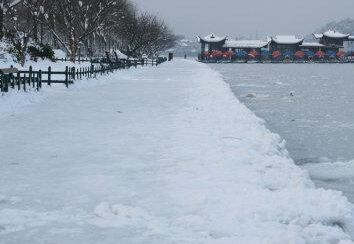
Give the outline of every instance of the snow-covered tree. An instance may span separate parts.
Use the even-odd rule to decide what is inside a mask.
[[[3,0],[1,6],[0,24],[3,26],[2,29],[8,38],[22,50],[17,53],[25,52],[28,43],[31,39],[35,42],[43,44],[50,44],[55,48],[59,46],[66,51],[74,63],[80,49],[84,49],[87,55],[91,56],[98,51],[101,55],[105,52],[117,48],[127,52],[131,56],[138,56],[146,53],[152,55],[157,53],[173,45],[176,39],[166,24],[157,17],[148,13],[140,14],[131,0],[16,0]]]
[[[18,4],[22,2],[22,0],[1,0],[0,7],[0,41],[4,36],[4,25],[5,17],[9,11],[10,10],[17,6]]]

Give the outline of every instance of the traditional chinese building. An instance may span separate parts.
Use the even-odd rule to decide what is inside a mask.
[[[207,36],[203,38],[202,38],[198,36],[198,40],[201,44],[201,53],[215,51],[222,51],[223,49],[223,47],[227,39],[227,37],[226,36],[222,37],[217,36],[213,34],[211,34]]]
[[[353,42],[354,41],[354,37],[349,34],[344,34],[334,30],[330,30],[321,34],[314,34],[315,39],[319,40],[320,44],[324,45],[324,49],[330,50],[337,51],[344,48],[345,44],[349,44]]]
[[[236,52],[240,51],[244,51],[248,53],[253,50],[255,50],[259,52],[260,53],[263,48],[268,48],[269,42],[269,40],[236,40],[228,39],[223,46],[225,50]]]
[[[226,55],[230,58],[231,53],[235,54],[239,54],[244,53],[246,57],[251,51],[255,52],[256,56],[260,56],[262,48],[268,48],[270,40],[235,40],[227,38],[226,36],[222,37],[217,36],[213,34],[211,34],[203,38],[198,36],[198,40],[201,44],[201,52],[200,59],[206,59],[206,53],[214,53],[218,55],[222,54],[217,52],[224,52],[222,53],[228,52]]]
[[[295,53],[295,52],[300,50],[300,44],[301,46],[305,38],[294,36],[296,35],[278,35],[276,36],[271,38],[270,47],[270,52],[279,51],[282,53],[285,52],[289,51]]]
[[[300,50],[306,52],[311,52],[315,53],[319,51],[327,51],[327,47],[325,45],[318,42],[303,42],[300,46]]]
[[[350,56],[353,56],[354,48],[354,37],[348,34],[344,34],[336,31],[331,30],[320,34],[314,34],[316,41],[309,42],[305,41],[303,37],[292,35],[279,35],[263,40],[236,40],[230,39],[225,36],[220,37],[213,34],[211,34],[203,38],[198,36],[198,40],[201,45],[201,51],[199,58],[204,61],[213,62],[220,60],[227,61],[227,60],[232,61],[243,60],[247,61],[251,59],[268,60],[270,58],[274,60],[292,60],[306,57],[309,59],[313,57],[322,58],[326,57],[331,58]]]

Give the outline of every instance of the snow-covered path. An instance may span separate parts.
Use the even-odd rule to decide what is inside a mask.
[[[349,233],[353,233],[353,209],[341,193],[315,189],[306,172],[296,167],[288,156],[281,139],[267,130],[259,119],[236,99],[218,74],[205,65],[190,61],[178,60],[155,68],[146,68],[115,74],[105,84],[79,89],[52,91],[45,100],[29,106],[17,113],[8,111],[0,116],[0,243],[88,243],[92,244],[169,243],[226,243],[255,244],[314,243],[351,244]]]

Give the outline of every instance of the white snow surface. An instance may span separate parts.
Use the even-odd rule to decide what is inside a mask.
[[[344,34],[340,32],[334,30],[330,30],[328,31],[323,33],[323,35],[331,38],[346,38],[350,36],[350,34]]]
[[[299,46],[306,47],[324,47],[326,46],[322,44],[317,42],[303,42],[302,45]]]
[[[214,34],[211,34],[203,38],[199,37],[199,41],[200,39],[205,41],[206,42],[212,43],[215,42],[219,42],[223,41],[227,38],[226,36],[220,37]]]
[[[323,38],[323,34],[321,33],[315,33],[313,34],[315,38],[315,39],[319,39]]]
[[[126,59],[129,57],[123,53],[119,50],[114,51],[116,52],[119,59]]]
[[[295,36],[296,35],[278,35],[271,39],[275,42],[279,44],[297,44],[303,42],[304,38]]]
[[[55,55],[56,58],[61,59],[65,59],[67,56],[66,52],[62,51],[64,50],[59,49],[55,49],[54,51]]]
[[[251,244],[282,244],[286,243],[303,244],[350,244],[353,237],[353,207],[340,192],[316,189],[310,180],[307,172],[297,167],[289,157],[282,139],[264,126],[264,121],[258,118],[235,98],[229,87],[218,73],[210,69],[207,65],[187,60],[178,60],[156,67],[147,67],[120,72],[94,80],[82,81],[68,89],[44,89],[42,101],[29,101],[20,112],[0,107],[0,156],[0,244],[27,243],[102,243],[106,244],[123,243]],[[4,95],[2,102],[15,97]]]
[[[228,39],[225,44],[224,47],[227,48],[260,48],[264,47],[270,43],[268,41],[260,40],[236,40]]]

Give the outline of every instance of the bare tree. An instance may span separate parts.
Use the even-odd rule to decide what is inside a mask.
[[[174,45],[177,38],[173,35],[171,31],[164,22],[159,19],[158,17],[148,13],[143,13],[139,15],[135,11],[127,20],[123,26],[119,26],[117,31],[118,36],[121,36],[123,45],[125,46],[124,50],[125,49],[129,56],[140,56],[144,54],[154,55],[161,51],[163,51]]]
[[[26,57],[26,53],[28,45],[33,34],[35,29],[35,19],[32,12],[28,10],[26,6],[23,1],[16,4],[16,8],[8,8],[4,20],[4,33],[7,39],[10,40],[13,46],[14,50],[21,65],[24,65]]]
[[[0,40],[2,40],[4,36],[4,23],[6,16],[10,10],[11,10],[23,1],[21,0],[1,0],[0,7]]]
[[[87,55],[91,56],[98,51],[101,55],[104,51],[110,51],[118,48],[125,52],[130,56],[140,56],[145,53],[152,56],[174,45],[176,38],[166,24],[157,17],[148,13],[139,14],[131,0],[14,0],[3,0],[0,17],[0,23],[6,31],[8,37],[15,46],[16,43],[16,49],[22,58],[26,48],[31,39],[36,43],[47,44],[51,43],[53,47],[61,46],[67,52],[70,57],[71,61],[75,62],[76,57],[80,51],[83,48]],[[1,21],[2,16],[4,21]]]
[[[118,9],[125,5],[126,0],[99,0],[101,1],[93,0],[63,0],[61,1],[55,1],[50,8],[55,8],[56,12],[50,11],[47,18],[46,25],[50,30],[58,41],[59,41],[69,54],[71,60],[74,62],[79,48],[79,45],[89,41],[90,37],[93,35],[98,35],[109,23],[109,18],[115,18],[118,13],[117,8]],[[55,25],[50,24],[50,22],[55,22]]]

